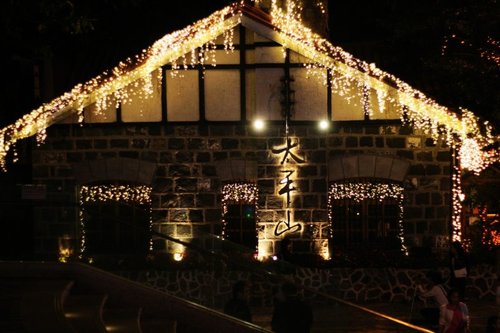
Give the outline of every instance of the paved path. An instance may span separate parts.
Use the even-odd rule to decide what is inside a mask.
[[[399,332],[403,333],[415,331],[405,327],[395,324],[388,320],[377,317],[356,309],[344,305],[326,304],[328,305],[315,306],[313,310],[314,314],[314,324],[311,333],[330,333],[345,332],[349,333],[354,332],[371,332],[375,333],[390,332]],[[486,332],[486,326],[488,318],[498,313],[498,310],[493,300],[467,301],[471,316],[471,333],[481,333]],[[421,320],[419,310],[423,305],[417,302],[414,305],[413,313],[410,319],[411,304],[409,303],[383,303],[361,304],[371,309],[397,318],[406,321],[410,320],[416,324]],[[270,329],[270,324],[272,313],[272,308],[262,308],[258,309],[254,309],[254,322],[266,328]],[[438,328],[425,327],[434,331]]]

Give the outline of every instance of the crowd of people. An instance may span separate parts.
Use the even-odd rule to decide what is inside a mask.
[[[433,305],[423,307],[420,311],[422,319],[422,324],[433,328],[440,333],[470,333],[470,318],[468,306],[466,305],[465,290],[467,278],[470,271],[468,258],[460,242],[454,241],[450,249],[450,269],[449,290],[439,272],[431,271],[427,276],[429,281],[426,286],[418,285],[415,290],[419,298],[432,300]],[[313,323],[313,312],[311,307],[299,297],[298,288],[292,283],[286,282],[281,287],[280,292],[275,295],[271,326],[273,332],[282,333],[309,333]],[[252,316],[248,300],[248,285],[243,281],[239,281],[233,285],[232,297],[226,304],[224,309],[225,313],[248,322],[252,322]],[[500,333],[499,316],[493,315],[488,319],[486,333]],[[290,249],[288,244],[285,240],[280,259],[287,259],[290,254]],[[497,304],[500,310],[500,283],[497,283]]]
[[[447,290],[440,273],[433,271],[428,273],[429,283],[427,289],[419,285],[415,288],[420,298],[427,299],[432,299],[434,306],[429,306],[423,307],[420,311],[423,319],[423,323],[430,326],[437,327],[440,333],[463,333],[470,332],[470,317],[465,294],[467,278],[470,272],[470,267],[468,258],[466,252],[459,241],[455,241],[451,244],[450,251],[450,276],[449,285],[451,289]],[[499,315],[493,315],[488,318],[486,328],[486,333],[500,333]],[[497,306],[500,307],[500,284],[497,283]]]

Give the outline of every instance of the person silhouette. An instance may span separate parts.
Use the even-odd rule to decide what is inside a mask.
[[[250,308],[248,304],[249,292],[248,287],[246,282],[241,280],[234,283],[232,290],[232,298],[225,304],[224,309],[224,313],[248,322],[252,322],[252,314]]]
[[[271,325],[273,331],[277,333],[309,333],[313,322],[313,313],[311,307],[298,296],[298,290],[294,284],[287,282],[282,285],[281,289],[283,298],[281,301],[278,301],[274,308]]]
[[[462,245],[459,241],[455,241],[451,244],[450,253],[451,279],[450,283],[452,288],[457,290],[459,293],[461,302],[465,299],[465,294],[466,280],[468,276],[469,272],[469,264],[467,255]]]
[[[440,306],[448,304],[448,300],[446,291],[443,285],[442,286],[443,281],[440,273],[436,271],[430,271],[427,275],[432,284],[426,291],[421,285],[417,286],[417,290],[419,293],[420,297],[433,299],[435,306],[429,307],[425,307],[420,310],[421,315],[425,318],[426,323],[432,325],[437,325],[439,321],[440,311]]]

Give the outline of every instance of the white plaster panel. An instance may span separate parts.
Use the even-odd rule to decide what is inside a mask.
[[[245,85],[246,93],[246,119],[251,120],[257,118],[256,113],[256,98],[255,79],[256,75],[254,69],[249,69],[251,70],[246,70],[245,75],[246,87]]]
[[[399,111],[401,107],[397,101],[398,97],[398,92],[393,88],[389,88],[385,93],[378,93],[373,89],[370,90],[370,95],[369,101],[372,112],[369,119],[382,119],[386,120],[393,119],[400,119],[400,113]],[[378,100],[380,95],[380,101]],[[382,104],[383,108],[380,107]]]
[[[233,36],[232,40],[231,40],[234,45],[239,44],[239,39],[240,41],[239,34],[239,25],[232,29]],[[221,34],[216,38],[214,42],[218,45],[224,45],[225,35],[226,34]]]
[[[171,75],[172,71],[166,71],[167,111],[167,121],[199,121],[199,89],[198,70],[179,70],[176,75]]]
[[[254,85],[256,101],[256,109],[255,116],[265,120],[281,120],[282,118],[281,114],[280,95],[281,83],[279,79],[283,77],[284,73],[282,69],[260,68],[255,69],[255,83]]]
[[[212,121],[237,121],[241,119],[240,92],[240,75],[239,70],[207,70],[205,73],[205,115],[207,120]]]
[[[285,58],[284,55],[283,48],[279,46],[271,46],[273,47],[265,46],[261,47],[255,47],[255,63],[284,63]]]
[[[129,98],[122,101],[121,106],[121,110],[122,120],[125,122],[154,122],[162,120],[161,97],[161,82],[157,71],[154,71],[147,80],[151,80],[152,86],[152,95],[147,95],[144,93],[142,88],[145,83],[144,79],[141,79],[128,85],[125,90]]]
[[[290,51],[290,62],[293,63],[298,63],[302,64],[309,63],[314,63],[314,61],[296,52],[292,51]]]
[[[318,120],[327,119],[327,87],[321,79],[319,79],[319,70],[313,70],[318,72],[316,75],[304,68],[295,68],[290,70],[290,72],[294,80],[291,84],[292,89],[295,90],[294,120]],[[326,76],[326,70],[322,71]]]
[[[346,80],[339,81],[339,86],[343,86],[343,89],[338,89],[334,86],[332,86],[332,120],[336,121],[359,120],[364,120],[364,112],[362,100],[362,90],[356,84]]]
[[[107,102],[107,106],[105,109],[101,109],[98,113],[95,103],[90,105],[84,109],[84,119],[85,123],[108,123],[117,121],[116,104],[116,100],[114,97],[110,97]]]
[[[228,51],[222,50],[215,50],[215,61],[212,56],[212,51],[211,51],[206,55],[205,62],[207,65],[211,65],[232,64],[239,64],[240,60],[239,50]]]

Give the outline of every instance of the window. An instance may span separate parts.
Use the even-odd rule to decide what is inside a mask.
[[[329,215],[333,234],[333,244],[346,248],[353,248],[363,244],[362,248],[399,249],[405,251],[402,223],[404,190],[402,186],[396,183],[366,179],[355,182],[338,182],[330,185],[328,203]]]
[[[256,249],[258,244],[256,227],[257,221],[257,213],[258,191],[256,184],[245,182],[235,182],[226,184],[222,187],[222,193],[223,197],[222,202],[223,237],[231,241],[242,245],[251,249]]]
[[[85,214],[86,248],[87,253],[92,254],[118,254],[143,255],[148,251],[150,235],[149,228],[149,211],[137,205],[129,205],[114,201],[109,201],[105,202],[94,202],[84,205]]]
[[[398,234],[399,208],[398,204],[394,200],[388,199],[383,201],[368,199],[358,202],[348,199],[344,200],[334,200],[331,214],[334,227],[334,242],[339,245],[343,245],[348,246],[360,244],[367,244],[384,246],[388,240],[396,239]]]
[[[255,205],[241,203],[243,204],[229,204],[224,219],[226,224],[225,227],[225,237],[232,242],[238,243],[246,247],[253,248],[257,248],[256,221],[256,216]]]
[[[93,186],[82,186],[80,192],[81,252],[93,255],[122,254],[144,256],[151,247],[151,187],[147,186],[112,185],[97,185]]]

